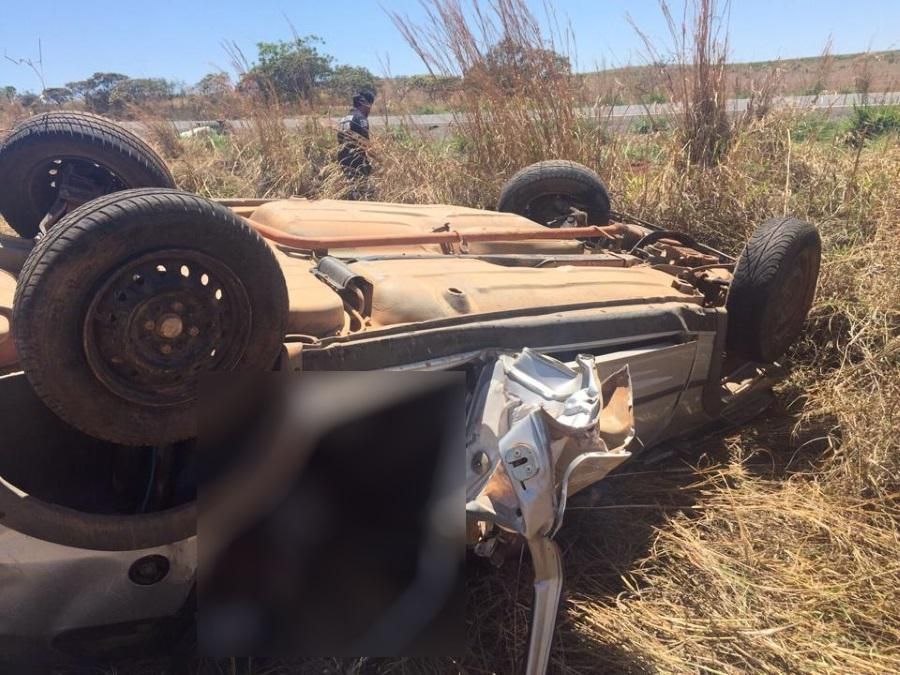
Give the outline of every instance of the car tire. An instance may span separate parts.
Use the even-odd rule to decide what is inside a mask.
[[[751,360],[763,363],[772,363],[784,354],[800,333],[814,298],[821,258],[821,237],[813,225],[792,217],[779,217],[765,221],[754,232],[738,259],[726,305],[728,313],[727,346],[729,351]]]
[[[175,188],[175,181],[164,162],[153,149],[133,133],[101,117],[81,112],[50,112],[31,117],[15,127],[0,146],[0,214],[21,237],[32,238],[38,235],[40,224],[56,202],[58,194],[56,180],[62,167],[69,163],[90,180],[88,192],[96,196],[130,188],[151,187]]]
[[[95,199],[68,214],[38,242],[18,278],[11,324],[21,364],[37,395],[65,421],[91,436],[127,445],[160,445],[196,436],[197,390],[200,375],[210,371],[262,371],[271,369],[281,349],[286,328],[288,299],[284,277],[270,247],[249,225],[224,206],[185,192],[152,188],[127,191]]]
[[[589,225],[604,225],[610,222],[610,201],[607,189],[597,174],[589,168],[575,162],[560,160],[550,160],[532,164],[513,175],[502,188],[497,207],[498,211],[516,213],[544,225],[568,215],[570,206],[587,212]]]

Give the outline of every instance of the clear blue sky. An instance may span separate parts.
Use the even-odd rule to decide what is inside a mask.
[[[43,70],[48,87],[87,77],[95,71],[117,71],[133,77],[160,76],[192,84],[209,71],[232,69],[221,43],[234,40],[251,58],[257,42],[290,38],[289,19],[300,34],[315,33],[326,39],[325,50],[341,62],[364,66],[382,76],[389,61],[391,75],[424,72],[424,68],[396,31],[384,8],[420,18],[423,13],[418,0],[138,0],[0,0],[0,51],[4,56],[37,58],[39,38],[43,47]],[[732,0],[730,27],[732,60],[743,61],[819,54],[830,34],[833,38],[833,53],[900,48],[900,0]],[[643,61],[639,39],[624,19],[628,12],[650,37],[665,38],[665,27],[656,0],[549,0],[562,20],[570,20],[576,38],[576,63],[581,71]],[[21,90],[40,90],[39,81],[32,72],[3,58],[0,62],[0,86],[10,84]],[[543,0],[528,0],[538,17],[544,17]],[[681,7],[681,0],[672,0],[672,6]]]

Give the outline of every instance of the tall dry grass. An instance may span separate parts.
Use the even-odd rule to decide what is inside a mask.
[[[678,122],[677,129],[688,161],[692,164],[704,166],[716,165],[727,151],[737,127],[729,120],[726,106],[729,88],[726,79],[728,45],[727,40],[727,24],[723,17],[730,9],[728,0],[720,7],[716,0],[692,0],[684,3],[684,15],[680,22],[674,18],[670,4],[665,0],[660,0],[660,8],[666,22],[671,43],[666,50],[662,49],[632,20],[632,25],[640,37],[653,63],[659,64],[659,75],[669,99],[677,108]]]
[[[571,33],[561,29],[552,13],[548,18],[557,29],[547,33],[523,0],[495,0],[489,3],[465,3],[460,0],[425,0],[426,19],[419,23],[397,13],[390,14],[397,28],[431,73],[441,76],[464,76],[456,103],[460,112],[454,115],[454,123],[460,137],[464,138],[468,156],[484,161],[478,174],[506,175],[516,167],[536,161],[541,153],[557,156],[574,156],[583,141],[578,134],[577,109],[582,100],[577,79],[569,76]]]

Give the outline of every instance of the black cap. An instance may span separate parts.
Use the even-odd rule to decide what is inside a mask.
[[[367,101],[370,105],[374,102],[375,98],[375,94],[370,90],[360,90],[354,95],[353,100],[355,105],[363,100]]]

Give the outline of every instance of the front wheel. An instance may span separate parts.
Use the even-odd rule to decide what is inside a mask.
[[[574,208],[587,213],[588,225],[607,225],[610,218],[610,200],[606,187],[594,171],[578,163],[562,160],[550,160],[532,164],[513,175],[503,187],[497,206],[498,211],[516,213],[546,226],[559,226]]]
[[[751,360],[766,363],[774,362],[784,354],[800,333],[814,298],[821,258],[821,241],[819,233],[813,225],[792,217],[781,217],[767,220],[756,229],[739,257],[726,304],[728,313],[727,345],[729,350]]]
[[[271,369],[284,341],[288,302],[285,280],[270,247],[250,226],[225,207],[195,195],[164,189],[139,189],[101,197],[69,213],[36,245],[18,279],[11,323],[21,364],[37,395],[63,419],[91,436],[128,445],[160,445],[196,436],[198,379],[209,371],[255,371]]]

